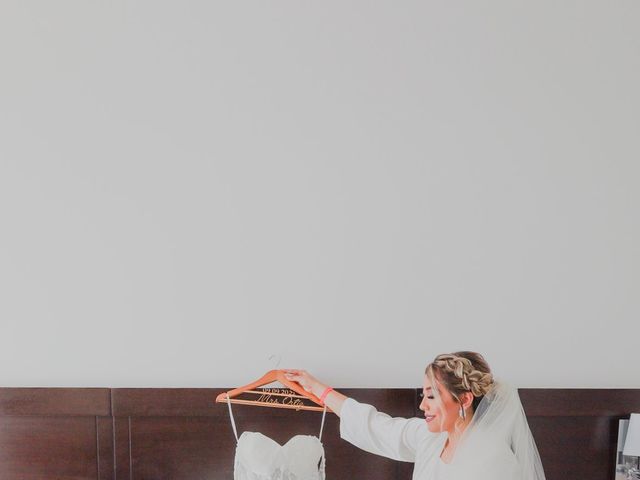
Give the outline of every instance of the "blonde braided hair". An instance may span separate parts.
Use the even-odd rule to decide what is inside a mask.
[[[494,379],[489,366],[483,356],[475,352],[468,352],[465,351],[448,354],[442,354],[437,356],[432,363],[427,366],[425,373],[433,377],[435,376],[457,400],[463,392],[471,392],[474,397],[473,405],[474,411],[480,402],[481,398],[489,392],[493,387],[494,383]]]

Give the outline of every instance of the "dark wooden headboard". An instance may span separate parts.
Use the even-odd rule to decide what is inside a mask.
[[[0,480],[75,480],[88,479],[111,480],[212,480],[233,478],[234,438],[225,404],[213,404],[215,396],[226,389],[148,389],[0,388]],[[548,480],[604,480],[613,479],[618,420],[640,410],[640,389],[520,389],[520,395],[541,455]],[[327,478],[331,480],[407,480],[411,478],[412,464],[394,461],[366,453],[339,438],[339,418],[332,414],[327,416],[322,439],[325,449]],[[249,407],[234,404],[234,414],[240,432],[247,430],[263,432],[281,443],[296,434],[319,434],[321,414],[315,412]],[[338,389],[343,393],[393,416],[421,416],[418,407],[419,389]]]

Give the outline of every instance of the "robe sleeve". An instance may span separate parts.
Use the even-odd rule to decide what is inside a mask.
[[[417,418],[409,418],[393,417],[378,411],[371,405],[359,402],[352,398],[346,398],[342,406],[340,414],[340,434],[341,438],[351,443],[357,447],[368,452],[400,461],[415,462],[418,445],[425,436],[431,435],[424,420]]]

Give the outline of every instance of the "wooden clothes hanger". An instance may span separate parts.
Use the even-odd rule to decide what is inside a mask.
[[[254,382],[244,386],[236,388],[227,392],[220,393],[216,398],[216,403],[232,403],[277,408],[283,408],[299,410],[324,411],[325,406],[318,397],[302,388],[298,383],[288,380],[284,375],[284,370],[271,370],[262,377]],[[255,389],[272,383],[277,381],[297,394],[261,391]],[[260,398],[269,397],[282,397],[282,404],[276,400],[269,401],[259,400],[249,400],[234,398],[244,393],[249,393],[261,395]],[[303,405],[300,399],[305,399],[310,400],[319,406]],[[326,411],[332,412],[327,406]]]

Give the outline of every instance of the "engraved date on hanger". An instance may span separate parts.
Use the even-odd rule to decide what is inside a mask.
[[[290,389],[282,388],[265,388],[258,391],[263,392],[257,401],[273,404],[293,406],[304,406],[303,400],[301,400],[296,392]]]

